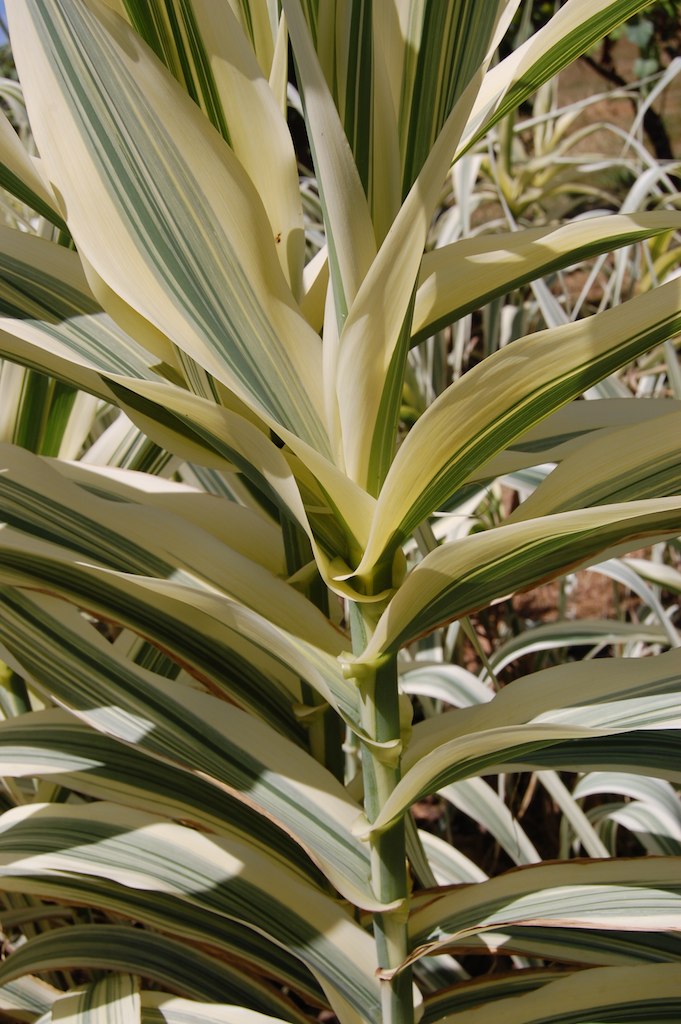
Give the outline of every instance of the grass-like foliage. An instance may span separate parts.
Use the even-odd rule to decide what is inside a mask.
[[[1,390],[8,399],[0,461],[0,638],[4,663],[0,757],[6,808],[0,819],[0,881],[9,954],[0,967],[0,1016],[43,1024],[312,1022],[319,1016],[350,1024],[668,1021],[681,1016],[681,862],[673,785],[680,780],[681,643],[654,579],[627,567],[654,619],[637,624],[547,624],[491,653],[479,678],[457,666],[444,627],[493,606],[510,595],[596,562],[623,573],[618,556],[681,533],[680,405],[674,399],[618,400],[614,374],[652,351],[677,358],[670,340],[681,331],[681,279],[673,276],[681,212],[646,199],[669,181],[661,168],[637,203],[606,213],[612,191],[569,183],[568,121],[535,105],[533,158],[515,115],[567,65],[648,4],[647,0],[567,0],[546,24],[498,59],[521,0],[8,0],[9,27],[31,131],[0,121],[0,183],[13,197],[13,225],[0,229]],[[565,814],[564,859],[546,862],[486,777],[530,771]],[[548,276],[646,240],[647,263],[638,285],[622,280],[600,309],[567,308]],[[518,868],[487,877],[454,845],[418,829],[409,809],[437,794],[483,825]],[[630,655],[556,665],[495,688],[502,667],[530,650],[591,641]],[[499,477],[533,493],[509,515],[469,520]],[[548,204],[592,202],[592,215],[525,226],[527,212]],[[496,331],[505,297],[528,287],[528,330]],[[287,90],[302,113],[311,163],[302,180],[287,118]],[[610,858],[617,827],[645,837],[646,857]],[[442,239],[444,182],[456,185],[459,229]],[[484,308],[485,349],[467,362],[470,315]],[[491,184],[503,231],[477,231]],[[582,773],[573,795],[557,773]]]

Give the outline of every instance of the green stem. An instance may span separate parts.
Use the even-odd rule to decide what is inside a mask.
[[[401,904],[394,910],[374,915],[374,931],[379,969],[396,969],[408,956],[407,915],[408,885],[404,818],[400,819],[394,826],[371,839],[372,886],[375,894],[382,902]],[[366,734],[379,745],[400,740],[401,730],[396,658],[393,656],[377,665],[361,682],[362,726]],[[399,753],[366,743],[362,747],[362,762],[365,812],[369,821],[374,821],[400,779]],[[383,1024],[413,1024],[412,972],[408,967],[389,980],[381,980]],[[353,650],[357,655],[364,648],[373,628],[371,605],[361,608],[355,604],[351,612]]]

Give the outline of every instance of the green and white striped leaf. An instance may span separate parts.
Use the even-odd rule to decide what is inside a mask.
[[[592,772],[578,780],[573,793],[575,800],[597,793],[600,799],[591,818],[597,828],[604,820],[611,820],[633,833],[648,853],[662,855],[677,855],[681,853],[681,808],[676,790],[664,780],[630,775],[614,772]],[[607,804],[603,802],[604,794],[622,794],[627,798],[625,802]]]
[[[480,978],[476,978],[430,995],[424,1000],[424,1012],[421,1024],[433,1024],[446,1019],[446,1014],[458,1012],[501,1000],[508,996],[516,996],[533,991],[552,981],[566,977],[566,971],[559,970],[526,968],[512,972],[502,973]]]
[[[18,1022],[32,1022],[44,1017],[44,1021],[49,1021],[49,1011],[56,998],[62,995],[61,991],[44,982],[37,978],[25,977],[6,984],[0,991],[0,1010]]]
[[[343,596],[354,593],[351,587],[342,582],[342,572],[349,573],[349,562],[358,560],[349,553],[362,550],[375,501],[350,481],[331,464],[308,449],[306,453],[314,468],[314,473],[291,453],[284,453],[255,425],[240,415],[165,382],[109,378],[113,398],[145,434],[162,447],[191,462],[230,473],[238,470],[270,501],[308,534],[320,571],[326,582]]]
[[[122,657],[71,609],[45,596],[27,597],[8,589],[1,605],[0,636],[4,645],[41,689],[93,727],[176,766],[197,773],[201,779],[230,794],[271,819],[292,836],[352,902],[372,908],[378,905],[370,886],[369,850],[350,833],[361,809],[347,794],[343,786],[303,749],[254,716],[212,696],[149,672]],[[42,631],[42,644],[37,646],[38,630]]]
[[[262,70],[267,77],[271,78],[277,43],[277,23],[272,14],[272,6],[269,0],[227,0],[243,29],[250,39]]]
[[[300,679],[304,680],[352,721],[358,714],[356,689],[342,676],[336,659],[272,626],[269,622],[239,605],[182,584],[115,572],[89,565],[62,548],[33,540],[4,526],[0,530],[0,575],[5,583],[48,591],[102,618],[123,625],[165,651],[210,691],[224,696],[288,734],[299,735],[299,728],[292,727],[291,704],[300,700]]]
[[[681,455],[679,451],[678,436],[681,429],[681,413],[675,412],[646,423],[623,428],[584,442],[575,453],[564,460],[509,518],[510,523],[578,508],[583,508],[618,502],[640,500],[681,492]],[[588,478],[584,473],[584,465],[589,465]]]
[[[677,932],[624,931],[608,929],[560,928],[520,925],[505,927],[498,931],[482,932],[457,944],[456,952],[487,956],[520,956],[551,960],[563,964],[585,966],[611,966],[659,963],[678,963],[681,959],[681,939]]]
[[[317,2],[314,14],[310,3],[302,4],[323,74],[351,149],[354,163],[373,212],[376,189],[372,178],[377,165],[385,165],[388,152],[396,156],[399,164],[394,108],[382,111],[387,115],[387,125],[379,126],[377,114],[377,66],[382,67],[379,52],[381,38],[377,29],[376,8],[372,3],[342,4]],[[376,131],[382,129],[383,140],[394,134],[391,146],[376,159]],[[383,13],[389,17],[391,5],[383,4]]]
[[[314,161],[326,227],[329,263],[336,314],[341,326],[376,253],[376,242],[366,196],[353,154],[314,48],[313,42],[301,8],[300,0],[283,0],[304,108],[309,141]]]
[[[411,344],[416,344],[448,324],[485,305],[491,300],[535,279],[589,258],[681,226],[681,214],[664,212],[588,217],[555,227],[532,228],[511,232],[467,238],[424,254],[415,301]]]
[[[396,51],[401,54],[403,50],[399,29],[397,9],[392,4],[372,4],[370,6],[373,32],[371,66],[371,112],[368,129],[371,133],[367,189],[376,239],[379,248],[385,239],[399,209],[401,200],[401,176],[402,162],[400,157],[397,112],[398,104],[393,87],[394,70]],[[358,98],[366,94],[363,79],[366,73],[363,68],[359,73],[355,69],[356,90],[354,95]],[[350,49],[350,61],[354,57]]]
[[[300,958],[316,975],[336,988],[345,1000],[372,1023],[381,1020],[373,941],[334,900],[302,882],[298,875],[268,861],[233,841],[226,843],[159,818],[104,803],[79,807],[34,805],[9,811],[0,820],[0,878],[4,888],[32,881],[41,889],[41,878],[49,888],[50,881],[64,879],[67,889],[71,878],[118,883],[127,890],[130,905],[133,909],[138,895],[170,896],[181,905],[204,913],[206,942],[210,944],[211,918],[234,918],[266,934]]]
[[[429,952],[486,931],[502,931],[507,925],[551,928],[578,928],[635,931],[679,932],[681,928],[681,882],[679,858],[635,858],[597,861],[578,861],[525,866],[484,882],[455,888],[428,898],[416,899],[410,919],[410,936],[415,948],[409,959],[413,961]]]
[[[520,633],[501,644],[489,657],[489,666],[495,673],[499,673],[512,662],[526,655],[540,651],[587,646],[593,650],[607,646],[640,642],[667,644],[667,633],[660,626],[647,626],[643,624],[602,619],[577,619],[573,620],[542,623]]]
[[[252,183],[229,148],[199,110],[131,29],[96,0],[87,5],[58,4],[47,8],[30,0],[11,10],[12,39],[20,74],[29,65],[25,90],[31,122],[48,175],[62,197],[69,228],[83,257],[109,288],[269,422],[272,427],[285,426],[324,454],[329,449],[317,385],[321,370],[320,341],[298,312],[280,267],[271,227]],[[109,238],[106,248],[99,244],[103,233]],[[88,189],[79,185],[86,174]]]
[[[297,447],[304,452],[301,458],[283,453],[257,426],[231,411],[165,382],[118,379],[108,381],[116,401],[141,429],[160,445],[191,461],[221,469],[238,469],[307,532],[314,547],[316,536],[323,550],[327,547],[337,556],[350,558],[349,548],[360,550],[366,540],[375,502],[331,463],[300,442]],[[309,515],[303,506],[299,486],[315,497]],[[317,551],[321,571],[332,578],[327,572],[322,551]],[[288,431],[285,439],[295,443]],[[314,521],[314,533],[308,520]]]
[[[0,113],[0,186],[60,228],[66,228],[60,210],[53,194],[23,145],[3,109]]]
[[[441,789],[438,794],[469,817],[492,836],[506,852],[514,864],[538,863],[542,859],[528,836],[502,799],[490,785],[481,778],[471,778],[460,780]]]
[[[681,593],[681,573],[671,566],[661,563],[652,562],[642,558],[632,557],[625,559],[625,564],[633,569],[637,575],[654,585],[660,586],[675,593]]]
[[[261,197],[267,211],[282,268],[296,298],[300,296],[304,248],[303,220],[294,148],[284,118],[257,60],[251,43],[229,3],[216,3],[212,0],[172,0],[170,4],[157,0],[119,0],[131,24],[200,107],[208,119],[230,145]]]
[[[0,437],[37,453],[65,458],[73,457],[79,453],[89,437],[100,403],[94,396],[78,392],[70,385],[53,379],[40,372],[27,369],[3,360],[0,365]]]
[[[28,904],[28,911],[2,914],[8,926],[25,921],[38,921],[52,927],[54,920],[82,921],[90,916],[81,907],[98,908],[113,915],[114,923],[129,919],[135,924],[151,928],[157,935],[165,933],[173,940],[179,940],[215,959],[219,971],[241,973],[234,983],[249,986],[256,997],[271,1005],[271,981],[275,984],[274,999],[283,1007],[280,988],[294,990],[308,1005],[323,1007],[326,1002],[320,986],[302,962],[284,948],[275,944],[265,935],[229,918],[211,918],[210,937],[205,926],[206,914],[192,909],[172,897],[140,890],[134,894],[135,906],[131,910],[130,897],[124,886],[93,879],[77,880],[75,876],[62,885],[42,881],[56,897],[58,903],[42,903],[34,897],[21,895],[9,882],[2,898],[9,906]],[[60,993],[47,986],[44,995],[35,978],[35,987],[28,987],[35,1003],[42,1009]],[[9,981],[2,989],[3,993],[23,989],[19,982]],[[75,901],[75,908],[57,910],[58,904],[67,906]],[[35,880],[26,878],[26,891],[31,890]]]
[[[282,1024],[281,1019],[263,1015],[257,1012],[236,1006],[227,1006],[223,1004],[201,1004],[167,996],[165,993],[153,992],[142,992],[142,1024]]]
[[[272,503],[307,532],[310,528],[297,483],[283,453],[256,425],[238,414],[172,385],[158,381],[142,383],[130,378],[109,379],[113,399],[139,428],[160,446],[197,465],[231,473],[239,471]]]
[[[542,85],[623,22],[651,4],[651,0],[567,0],[546,25],[515,50],[486,75],[467,124],[459,151],[463,153],[505,115],[516,109]]]
[[[455,733],[461,736],[471,732],[480,732],[510,724],[528,723],[540,719],[548,721],[551,715],[561,709],[579,717],[582,710],[592,706],[597,713],[609,702],[637,698],[652,694],[676,694],[681,680],[681,651],[673,650],[654,658],[642,659],[600,659],[592,662],[572,663],[554,667],[526,676],[496,693],[493,700],[478,706],[458,710],[455,721],[447,721],[445,716],[416,725],[407,759],[416,761],[430,745],[433,738]],[[419,750],[422,735],[426,745]]]
[[[184,583],[240,603],[266,617],[274,624],[337,656],[346,646],[345,637],[334,629],[318,609],[295,589],[205,531],[170,512],[146,509],[138,504],[107,501],[72,484],[38,458],[14,446],[0,445],[0,518],[30,535],[70,549],[89,562],[128,573]]]
[[[215,773],[200,773],[187,767],[178,749],[169,749],[162,753],[162,744],[142,738],[134,745],[102,732],[116,717],[115,709],[100,718],[93,709],[80,707],[85,702],[69,699],[68,690],[54,692],[53,699],[75,708],[75,715],[57,707],[21,714],[0,723],[0,770],[5,778],[42,778],[94,799],[112,801],[150,813],[163,815],[181,823],[190,821],[194,826],[225,837],[234,836],[281,860],[307,880],[322,884],[322,878],[298,844],[268,817],[254,809],[250,803],[240,800],[219,783]],[[122,728],[109,730],[115,735],[125,734]],[[118,707],[118,721],[123,720],[123,709]],[[84,723],[94,721],[93,727]]]
[[[416,800],[458,780],[497,771],[519,770],[518,765],[573,768],[582,754],[586,771],[609,760],[613,767],[629,762],[629,770],[650,770],[659,759],[662,765],[653,773],[677,779],[681,776],[664,745],[665,738],[674,750],[678,746],[681,691],[681,653],[676,650],[653,659],[620,659],[564,665],[529,676],[501,690],[491,702],[418,723],[403,757],[403,777],[386,801],[372,825],[363,832],[382,831]],[[589,763],[589,749],[598,765]],[[641,748],[649,750],[640,762]]]
[[[110,501],[135,503],[149,509],[165,510],[201,529],[276,575],[286,575],[285,559],[281,529],[262,513],[229,500],[216,500],[216,496],[205,492],[189,484],[156,476],[151,473],[105,465],[94,465],[83,462],[56,460],[50,461],[50,467],[85,490]]]
[[[368,573],[386,547],[390,549],[454,492],[471,474],[540,420],[637,355],[681,330],[681,284],[676,281],[591,318],[528,336],[491,355],[445,391],[414,425],[397,453],[379,497],[369,542],[357,574]],[[558,348],[562,356],[558,362],[554,356]]]
[[[398,415],[411,328],[411,307],[432,213],[486,64],[478,69],[444,124],[438,138],[359,289],[341,333],[339,358],[335,374],[341,423],[345,467],[349,476],[372,493],[377,494],[385,478],[394,454]]]
[[[451,844],[435,835],[424,830],[419,830],[419,838],[423,849],[427,857],[429,868],[436,883],[443,885],[447,885],[481,881],[489,877],[472,860]]]
[[[99,373],[154,379],[158,376],[151,368],[157,359],[118,327],[93,298],[76,253],[35,236],[0,227],[0,355],[57,377],[109,400],[111,396]],[[172,358],[172,350],[166,342],[167,350],[160,349],[156,356]]]
[[[472,673],[460,666],[440,663],[427,664],[417,663],[412,667],[407,667],[400,677],[400,687],[407,693],[418,697],[423,696],[450,704],[456,707],[464,707],[488,702],[494,697],[493,690]]]
[[[226,963],[189,945],[151,931],[127,926],[87,924],[52,930],[27,941],[0,966],[0,985],[26,974],[69,969],[116,971],[106,979],[115,993],[115,983],[123,983],[128,972],[145,978],[188,998],[232,1002],[302,1024],[307,1020],[276,988],[252,976],[239,965]],[[73,994],[58,1001],[53,1010],[63,1014],[68,1003],[84,1005],[87,998],[92,1006],[112,1007],[113,993],[96,991],[101,982],[89,987],[80,995]],[[121,1016],[121,1024],[127,1024],[131,1018]]]
[[[678,828],[670,828],[670,821],[661,815],[656,808],[639,801],[632,801],[628,803],[616,806],[603,816],[608,822],[626,830],[638,840],[646,853],[653,855],[681,855],[681,834]]]
[[[651,804],[655,804],[664,815],[672,822],[674,827],[681,826],[681,808],[675,791],[672,786],[662,780],[645,778],[613,772],[595,772],[584,776],[578,780],[573,791],[573,797],[578,800],[594,794],[621,794]]]
[[[410,329],[412,301],[431,219],[453,155],[493,52],[515,9],[515,3],[477,5],[457,4],[455,16],[475,18],[476,42],[471,41],[465,51],[457,47],[452,58],[442,50],[442,57],[449,70],[450,80],[443,87],[443,95],[450,87],[454,90],[435,113],[435,123],[442,126],[358,293],[342,332],[337,372],[344,459],[348,474],[373,494],[379,492],[393,457]],[[436,16],[426,19],[435,49],[444,42],[436,36],[441,27]],[[397,34],[394,25],[388,34],[393,53]],[[392,93],[396,99],[396,76],[393,72]],[[458,100],[448,112],[447,105],[458,94]],[[411,49],[411,40],[404,44],[405,51]],[[424,111],[419,109],[419,118],[424,120]]]
[[[639,423],[643,424],[681,409],[676,400],[659,398],[652,401],[633,401],[629,398],[614,398],[572,402],[551,414],[514,440],[509,447],[478,468],[471,476],[469,480],[490,479],[543,463],[561,461],[587,441],[607,431]]]
[[[555,577],[575,567],[596,561],[598,553],[617,545],[619,550],[639,547],[642,539],[676,535],[681,532],[681,497],[635,501],[567,512],[500,527],[442,545],[424,558],[407,578],[382,615],[375,632],[360,660],[368,662],[384,653],[393,651],[433,628],[485,606],[495,600]]]
[[[141,1024],[140,979],[129,974],[115,974],[55,1001],[50,1015],[53,1024],[123,1024]]]
[[[448,116],[486,56],[493,39],[499,16],[507,5],[504,0],[481,4],[473,0],[456,0],[447,4],[416,3],[402,6],[403,58],[399,118],[401,152],[403,168],[402,195],[406,195],[423,167]]]
[[[91,878],[82,879],[75,876],[67,878],[29,878],[25,876],[17,880],[2,880],[6,898],[16,899],[18,894],[46,891],[60,903],[83,905],[100,909],[171,935],[215,954],[218,960],[246,964],[256,977],[275,979],[279,984],[291,987],[312,1005],[324,1005],[324,995],[308,969],[299,960],[265,936],[238,921],[214,916],[210,919],[210,936],[206,927],[207,911],[193,908],[172,897],[157,892],[147,893],[142,889],[130,894],[122,884]],[[17,983],[8,982],[10,989]]]
[[[644,730],[610,735],[597,735],[592,738],[570,740],[566,743],[558,743],[532,751],[516,754],[504,765],[499,766],[499,772],[546,770],[577,772],[610,769],[647,775],[669,780],[675,784],[681,783],[681,772],[677,768],[681,738],[681,728],[669,728],[656,731],[653,742]]]
[[[664,964],[629,968],[603,968],[575,973],[566,978],[558,978],[532,992],[495,1001],[492,1005],[494,1013],[507,1024],[570,1024],[607,1021],[611,1024],[664,1024],[677,1018],[681,1010],[681,978],[677,966]],[[452,1012],[441,1018],[441,1024],[485,1024],[490,1010],[480,1006],[461,1012]]]
[[[329,281],[328,247],[324,245],[309,261],[306,265],[303,272],[303,293],[300,304],[302,313],[313,328],[321,333],[324,323],[324,317]]]
[[[524,726],[511,726],[465,737],[447,748],[438,748],[405,775],[383,806],[380,813],[372,823],[358,818],[354,832],[363,839],[382,833],[401,817],[413,803],[450,783],[473,776],[552,769],[573,772],[611,767],[618,770],[657,775],[677,783],[681,781],[681,771],[677,768],[681,739],[681,729],[671,729],[654,731],[654,738],[643,728],[602,727],[593,729],[577,725],[571,726],[534,723]],[[678,701],[673,719],[678,722]]]

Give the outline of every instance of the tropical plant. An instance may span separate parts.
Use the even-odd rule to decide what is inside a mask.
[[[1,184],[55,226],[50,239],[12,228],[0,230],[1,356],[118,407],[148,438],[150,460],[170,452],[194,486],[132,470],[42,457],[4,444],[0,477],[0,637],[5,653],[0,755],[7,811],[0,818],[0,876],[10,954],[0,968],[2,1012],[29,1021],[305,1022],[324,1010],[345,1024],[504,1020],[521,1022],[671,1020],[681,1010],[679,860],[672,842],[651,857],[613,858],[576,800],[594,790],[651,795],[628,782],[635,774],[677,784],[681,654],[603,659],[553,667],[495,691],[457,671],[430,678],[419,638],[525,587],[681,532],[677,401],[578,401],[586,390],[681,331],[681,282],[675,278],[617,307],[519,339],[491,353],[406,422],[400,417],[412,350],[440,329],[531,280],[591,256],[681,228],[681,214],[659,209],[462,239],[423,253],[448,168],[562,67],[648,3],[644,0],[570,0],[520,48],[493,64],[520,0],[368,3],[295,0],[8,0],[11,38],[40,160],[33,161],[8,123],[0,135]],[[542,863],[522,836],[522,868],[487,879],[464,857],[414,827],[410,805],[441,790],[509,836],[514,829],[480,777],[537,768],[560,801],[558,769],[596,773],[565,804],[591,858]],[[540,462],[560,463],[506,521],[438,543],[432,513],[460,513],[489,481]],[[290,40],[326,238],[307,244],[297,163],[285,117]],[[410,696],[443,694],[461,708],[413,724]],[[458,958],[471,952],[514,966],[469,980]],[[622,808],[608,807],[602,818],[623,821]]]

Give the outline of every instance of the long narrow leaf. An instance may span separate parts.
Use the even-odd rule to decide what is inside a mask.
[[[69,995],[56,1001],[52,1008],[51,1021],[55,1024],[141,1024],[140,982],[138,977],[123,973],[107,977],[80,991]]]
[[[499,453],[472,474],[470,479],[490,479],[544,462],[560,462],[584,443],[590,434],[593,440],[599,430],[603,432],[638,423],[642,423],[681,409],[674,399],[658,399],[654,402],[633,402],[628,398],[613,398],[608,399],[572,402],[552,413],[514,441],[506,450]]]
[[[31,207],[58,227],[65,228],[65,224],[55,198],[19,139],[4,111],[0,111],[0,185],[25,204]]]
[[[263,932],[292,951],[317,974],[339,989],[345,999],[375,1023],[381,1018],[372,939],[332,899],[302,883],[298,876],[280,867],[276,872],[271,864],[232,842],[228,844],[148,815],[101,803],[77,808],[35,805],[6,813],[0,821],[0,878],[73,877],[113,880],[128,889],[131,908],[137,891],[170,895],[184,905],[204,911],[208,930],[211,915],[237,919]]]
[[[365,543],[375,502],[368,494],[354,484],[329,461],[287,433],[286,438],[301,454],[300,460],[293,455],[287,457],[254,425],[241,416],[170,384],[152,381],[110,380],[109,384],[119,404],[145,432],[167,446],[179,455],[212,466],[211,453],[218,453],[217,468],[224,468],[224,459],[230,460],[308,533],[311,541],[315,541],[294,475],[303,482],[310,481],[322,498],[321,523],[316,529],[322,543],[330,530],[336,544],[330,548],[340,557],[349,556],[348,545],[358,548]]]
[[[0,328],[2,332],[0,355],[57,375],[109,399],[97,371],[150,379],[156,378],[153,366],[157,360],[174,359],[169,346],[158,349],[158,338],[155,356],[122,331],[93,298],[76,253],[40,238],[6,228],[0,228]]]
[[[676,441],[681,424],[681,413],[672,413],[654,421],[610,432],[607,437],[585,442],[550,475],[510,518],[512,522],[556,513],[570,509],[590,507],[617,502],[640,500],[681,492],[681,457]],[[589,480],[584,480],[584,465],[589,465]]]
[[[479,66],[483,63],[494,34],[499,14],[506,5],[504,1],[481,4],[473,0],[454,0],[447,4],[436,5],[424,3],[411,4],[406,15],[407,23],[404,30],[404,59],[400,105],[401,146],[403,166],[403,195],[407,194],[424,164],[445,121]]]
[[[422,264],[415,304],[411,344],[417,343],[448,324],[485,305],[494,298],[537,278],[589,258],[681,226],[681,214],[653,212],[640,214],[591,217],[555,227],[529,228],[513,232],[465,239],[426,253]]]
[[[170,997],[163,993],[149,991],[141,993],[142,1005],[142,1024],[281,1024],[280,1018],[266,1017],[259,1013],[238,1007],[221,1004],[212,1004],[198,1003]]]
[[[299,734],[299,728],[292,727],[290,702],[299,700],[301,677],[352,721],[358,715],[356,689],[342,678],[336,659],[272,626],[269,622],[239,605],[183,584],[116,572],[84,563],[70,551],[25,537],[4,526],[0,530],[0,573],[5,583],[49,591],[101,617],[124,625],[170,654],[211,692],[221,694],[287,733]]]
[[[341,421],[345,464],[349,476],[376,494],[385,477],[394,453],[394,438],[410,332],[410,310],[435,197],[441,186],[474,91],[473,81],[463,98],[467,101],[461,109],[459,103],[450,115],[415,184],[400,210],[356,296],[341,334],[336,384]]]
[[[151,3],[128,0],[124,7],[131,23],[200,106],[210,121],[226,140],[253,182],[266,207],[282,269],[295,295],[299,298],[304,251],[303,222],[295,154],[286,123],[256,58],[251,42],[229,4],[217,4],[209,0],[174,0],[169,4],[156,0]],[[253,124],[261,125],[259,131],[253,131]]]
[[[575,567],[596,561],[598,553],[619,544],[623,549],[639,547],[641,538],[673,537],[681,531],[681,497],[626,502],[567,512],[501,527],[446,544],[434,550],[415,568],[387,607],[362,658],[367,661],[387,651],[392,651],[437,626],[483,607],[494,600],[558,576]]]
[[[69,227],[84,257],[115,293],[247,402],[275,428],[284,425],[324,453],[329,447],[316,394],[321,354],[319,340],[299,314],[279,266],[274,236],[260,199],[234,155],[198,109],[134,33],[103,4],[46,6],[30,1],[11,9],[12,34],[19,71],[29,62],[26,92],[31,121],[48,173],[64,199]],[[89,189],[79,186],[83,174],[88,173]],[[110,241],[103,249],[98,242],[104,232]]]
[[[681,329],[681,284],[674,282],[597,316],[523,338],[493,354],[443,393],[413,427],[395,457],[379,499],[368,547],[358,571],[360,576],[376,562],[384,548],[403,538],[479,467],[549,413],[581,394],[586,388]],[[557,348],[561,351],[561,360],[554,359]]]
[[[506,114],[517,108],[543,84],[623,22],[650,5],[651,0],[568,0],[541,30],[537,32],[488,73],[473,108],[461,145],[461,151],[467,149]]]
[[[10,591],[3,601],[0,637],[25,671],[47,692],[69,707],[93,727],[191,771],[273,819],[298,841],[352,901],[372,907],[377,904],[370,887],[368,850],[350,834],[360,808],[347,795],[343,787],[308,754],[260,720],[212,696],[147,671],[121,658],[70,609],[42,596],[31,601]],[[30,647],[38,622],[44,631],[42,651]],[[50,638],[49,654],[43,649]]]
[[[322,878],[299,846],[269,818],[235,797],[208,772],[203,774],[184,766],[180,750],[164,748],[152,736],[148,742],[143,735],[134,746],[103,732],[107,727],[115,735],[124,732],[120,725],[111,727],[113,712],[100,719],[94,709],[84,707],[85,702],[72,697],[75,688],[59,690],[56,686],[54,697],[65,705],[75,707],[76,715],[59,708],[25,713],[0,723],[0,768],[5,778],[44,778],[93,799],[112,801],[180,822],[192,821],[195,826],[222,836],[236,835],[241,841],[253,843],[271,856],[278,857],[305,878],[321,884]],[[122,700],[118,712],[119,724],[123,717]],[[95,728],[84,723],[89,720],[95,722]]]
[[[681,776],[674,762],[669,762],[669,748],[678,749],[681,690],[680,653],[676,650],[655,659],[634,660],[620,659],[566,665],[530,676],[500,691],[492,701],[418,724],[403,758],[403,777],[384,804],[373,824],[364,828],[365,833],[386,828],[418,798],[457,780],[535,762],[539,766],[573,769],[582,755],[587,769],[591,766],[588,750],[594,746],[593,758],[598,762],[610,760],[613,766],[628,764],[628,770],[651,769],[664,778],[668,770],[674,780]]]
[[[376,244],[366,196],[349,144],[321,68],[298,0],[283,0],[283,8],[286,14],[304,105],[308,131],[326,223],[330,270],[338,320],[342,324],[376,252]]]
[[[451,890],[427,901],[412,913],[409,933],[416,948],[411,960],[468,934],[503,928],[506,924],[566,928],[583,927],[630,931],[680,931],[681,887],[678,858],[653,858],[644,860],[636,859],[573,862],[525,866],[484,882]]]
[[[263,514],[232,501],[216,501],[215,496],[190,485],[136,470],[78,462],[51,460],[51,468],[87,491],[111,501],[140,504],[147,508],[157,508],[167,511],[200,528],[278,576],[285,575],[285,559],[281,532],[277,525]]]
[[[87,924],[52,930],[27,942],[0,966],[0,985],[23,975],[66,969],[75,966],[79,969],[115,971],[108,979],[110,984],[121,983],[128,972],[140,975],[180,995],[200,1000],[224,1000],[301,1023],[306,1019],[275,988],[255,979],[236,965],[227,964],[187,945],[145,929],[137,929],[125,926]],[[73,994],[60,1001],[53,1011],[53,1020],[65,1020],[66,1005],[84,1001],[85,997]],[[91,991],[88,998],[96,1005],[97,994]],[[121,1016],[121,1024],[129,1024],[130,1018]],[[102,1003],[111,1013],[111,1004],[102,999]],[[104,1017],[105,1024],[110,1024],[109,1017]]]
[[[276,625],[335,655],[339,654],[346,644],[344,637],[333,629],[320,611],[298,592],[257,564],[252,562],[206,532],[177,516],[157,509],[151,514],[141,505],[107,501],[74,486],[30,453],[8,445],[0,445],[0,519],[31,535],[71,549],[89,562],[140,575],[174,580],[222,594],[265,616]]]
[[[492,1004],[494,1012],[507,1024],[574,1024],[578,1021],[606,1021],[610,1024],[625,1024],[636,1021],[652,1024],[664,1024],[675,1019],[681,1011],[681,984],[677,967],[672,964],[632,968],[606,968],[577,973],[563,979],[556,979],[536,991],[499,1000]],[[482,1024],[490,1010],[482,1007],[451,1013],[441,1019],[441,1024]]]

